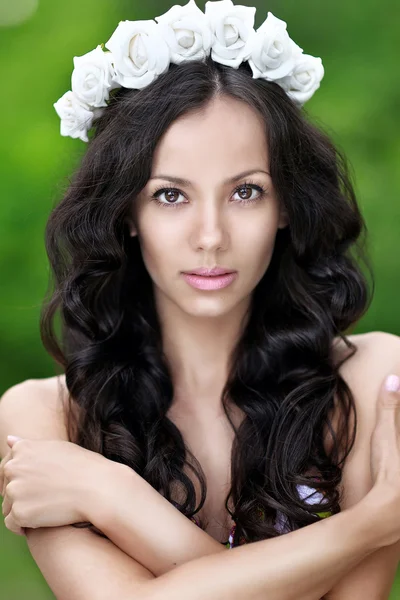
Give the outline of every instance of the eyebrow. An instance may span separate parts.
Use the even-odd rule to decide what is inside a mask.
[[[159,174],[149,178],[150,180],[159,179],[169,180],[170,181],[188,187],[192,187],[192,184],[189,180],[174,176],[162,174]],[[264,173],[270,175],[267,171],[256,169],[252,170],[248,170],[240,173],[232,177],[225,180],[224,184],[232,183],[246,176],[256,173]]]

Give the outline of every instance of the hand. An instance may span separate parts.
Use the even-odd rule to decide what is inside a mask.
[[[2,507],[5,526],[18,535],[24,535],[24,528],[54,527],[80,522],[90,521],[87,508],[96,497],[96,490],[100,485],[103,474],[102,465],[109,461],[103,456],[67,441],[20,439],[8,442],[11,449],[0,463],[0,488],[3,499]]]
[[[371,437],[371,449],[370,462],[373,485],[372,490],[367,496],[371,496],[379,506],[379,526],[388,546],[400,540],[400,390],[388,391],[383,383],[380,392],[377,405],[377,421]]]
[[[2,497],[5,498],[6,491],[5,491],[8,481],[4,473],[4,469],[5,465],[12,457],[12,453],[10,448],[10,451],[6,455],[0,462],[0,492]],[[11,529],[9,525],[9,527],[12,531],[18,535],[25,535],[25,528],[19,527],[15,524],[12,524]],[[5,514],[5,506],[3,501],[2,510],[3,508],[3,517]]]

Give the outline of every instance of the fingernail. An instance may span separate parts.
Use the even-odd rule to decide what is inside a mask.
[[[21,438],[16,436],[10,435],[8,437],[7,435],[7,440],[10,441],[14,442],[18,440],[23,439]]]
[[[400,379],[397,375],[391,374],[386,378],[385,385],[385,389],[390,392],[395,392],[399,391],[400,387]]]

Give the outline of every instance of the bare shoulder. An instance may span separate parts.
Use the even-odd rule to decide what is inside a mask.
[[[9,388],[0,399],[0,457],[7,448],[6,435],[13,434],[23,437],[68,439],[65,425],[67,389],[64,375],[45,378],[26,380]],[[376,331],[347,337],[356,348],[356,352],[341,364],[339,371],[353,393],[358,417],[359,429],[354,454],[371,432],[375,422],[376,402],[380,387],[386,375],[393,371],[400,373],[400,337],[386,332]],[[335,338],[333,346],[334,355],[340,360],[345,358],[350,351],[340,338]]]
[[[360,419],[366,424],[366,420],[375,422],[376,404],[380,389],[387,375],[393,372],[400,374],[400,337],[390,333],[378,331],[374,331],[363,334],[348,336],[349,341],[355,346],[356,350],[354,354],[345,360],[339,369],[341,375],[348,385],[353,394]],[[338,356],[344,356],[348,351],[342,340],[338,338],[335,350]]]
[[[29,379],[16,384],[4,392],[0,399],[0,456],[4,456],[9,449],[6,441],[7,435],[11,434],[32,439],[61,439],[68,440],[65,424],[65,411],[63,399],[66,398],[67,390],[65,383],[65,375],[39,379]]]
[[[344,490],[344,497],[342,508],[349,507],[359,501],[370,490],[372,483],[370,473],[370,438],[376,423],[376,409],[380,390],[387,375],[391,373],[400,374],[400,337],[390,333],[375,331],[359,335],[347,336],[356,348],[356,352],[341,365],[339,372],[348,385],[353,396],[356,410],[357,424],[355,443],[344,465],[342,475],[342,486]],[[341,339],[337,344],[336,349],[338,356],[347,352]]]
[[[400,337],[394,334],[378,331],[373,331],[368,333],[346,336],[349,340],[356,348],[356,352],[347,360],[343,364],[340,369],[340,373],[349,384],[355,387],[354,391],[361,385],[364,390],[366,388],[366,384],[375,385],[375,391],[378,391],[381,379],[392,370],[400,370]],[[340,338],[335,338],[334,349],[338,357],[346,354],[347,348],[344,343]]]

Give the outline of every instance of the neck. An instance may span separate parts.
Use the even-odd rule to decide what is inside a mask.
[[[174,389],[174,403],[195,414],[197,407],[203,412],[205,408],[218,413],[222,410],[221,395],[229,373],[232,353],[242,332],[248,308],[248,299],[240,305],[236,306],[231,312],[217,317],[198,317],[183,312],[178,306],[163,298],[163,302],[157,301],[157,308],[160,321],[163,344],[163,351],[171,371]]]

